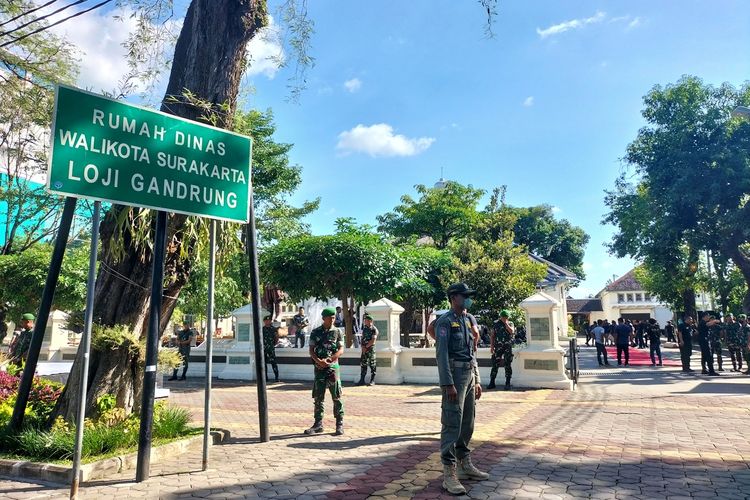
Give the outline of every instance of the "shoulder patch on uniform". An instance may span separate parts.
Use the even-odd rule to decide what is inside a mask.
[[[442,337],[446,337],[448,333],[448,331],[447,327],[443,326],[442,326],[438,328],[438,336]]]

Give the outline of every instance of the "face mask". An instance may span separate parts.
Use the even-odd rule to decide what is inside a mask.
[[[471,308],[473,301],[470,297],[466,297],[464,301],[464,307],[467,309]]]

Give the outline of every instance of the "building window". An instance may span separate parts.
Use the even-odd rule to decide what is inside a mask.
[[[627,302],[633,302],[634,300],[633,294],[632,293],[628,293],[627,296]]]
[[[641,302],[643,299],[643,297],[641,293],[636,293],[635,296],[635,301],[637,302]]]
[[[648,302],[652,301],[651,296],[649,293],[645,293],[644,296],[644,300]]]
[[[625,301],[625,295],[621,293],[618,293],[618,303],[624,303]]]
[[[549,318],[543,317],[532,318],[529,319],[530,330],[530,340],[543,341],[549,342],[551,337],[550,336],[550,329]]]

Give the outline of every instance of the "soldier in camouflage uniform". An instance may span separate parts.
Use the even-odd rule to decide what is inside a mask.
[[[326,389],[330,392],[333,402],[334,413],[336,420],[336,430],[335,435],[344,435],[343,424],[344,409],[342,399],[342,388],[340,376],[339,357],[343,354],[344,346],[342,335],[339,329],[333,326],[334,319],[336,312],[334,308],[330,307],[322,311],[323,324],[312,331],[309,340],[309,352],[315,367],[312,395],[314,402],[314,423],[312,427],[304,431],[306,435],[323,432],[324,401]]]
[[[745,314],[739,315],[740,331],[739,339],[742,347],[743,354],[747,369],[744,373],[750,376],[750,325]]]
[[[726,322],[718,322],[710,328],[710,347],[712,356],[716,356],[718,366],[717,371],[723,372],[723,343],[725,336],[725,332]]]
[[[378,334],[378,330],[373,324],[371,315],[365,313],[364,318],[364,326],[362,330],[362,334],[361,347],[362,351],[360,360],[361,372],[361,376],[357,386],[365,385],[365,377],[369,366],[371,375],[368,386],[374,385],[377,368],[376,361],[377,363],[375,346]]]
[[[279,373],[275,355],[275,348],[279,338],[279,327],[273,325],[271,315],[264,316],[264,325],[262,329],[265,364],[265,376],[267,381],[268,379],[267,369],[269,364],[271,365],[275,376],[275,382],[279,382]]]
[[[9,349],[11,361],[13,363],[19,365],[27,358],[32,338],[35,320],[35,316],[30,313],[22,314],[21,323],[21,331],[16,339],[14,339]]]
[[[508,311],[504,310],[500,313],[501,319],[494,324],[491,340],[492,366],[488,389],[495,389],[495,380],[500,366],[504,366],[506,379],[505,390],[510,390],[511,386],[512,368],[513,353],[512,349],[514,341],[515,331],[513,323],[508,320],[509,315]]]
[[[730,357],[733,367],[731,371],[735,372],[742,371],[742,354],[741,325],[735,321],[733,316],[731,313],[727,315],[724,329],[725,331],[725,337]]]

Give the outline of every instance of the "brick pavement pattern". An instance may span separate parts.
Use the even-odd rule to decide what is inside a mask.
[[[719,387],[702,390],[715,381],[697,379],[688,387],[678,373],[640,371],[623,383],[620,376],[583,383],[577,392],[544,390],[486,392],[477,408],[477,427],[473,442],[475,464],[491,473],[489,482],[465,482],[469,498],[618,498],[750,498],[750,377],[721,380],[718,384],[733,385],[732,392]],[[346,437],[333,437],[333,416],[327,406],[326,434],[308,437],[300,434],[312,421],[312,402],[308,383],[284,383],[269,386],[272,442],[259,444],[255,389],[252,385],[216,381],[214,395],[214,425],[231,430],[230,442],[211,448],[211,468],[202,473],[200,445],[171,463],[152,464],[152,478],[141,484],[134,483],[134,470],[83,485],[82,498],[300,498],[397,498],[433,499],[450,497],[441,491],[441,469],[438,452],[440,401],[439,389],[423,386],[345,387],[344,395],[347,408]],[[68,498],[68,487],[0,479],[0,497],[16,499],[41,498]],[[203,395],[199,379],[173,384],[172,402],[192,409],[196,424],[201,424]]]

